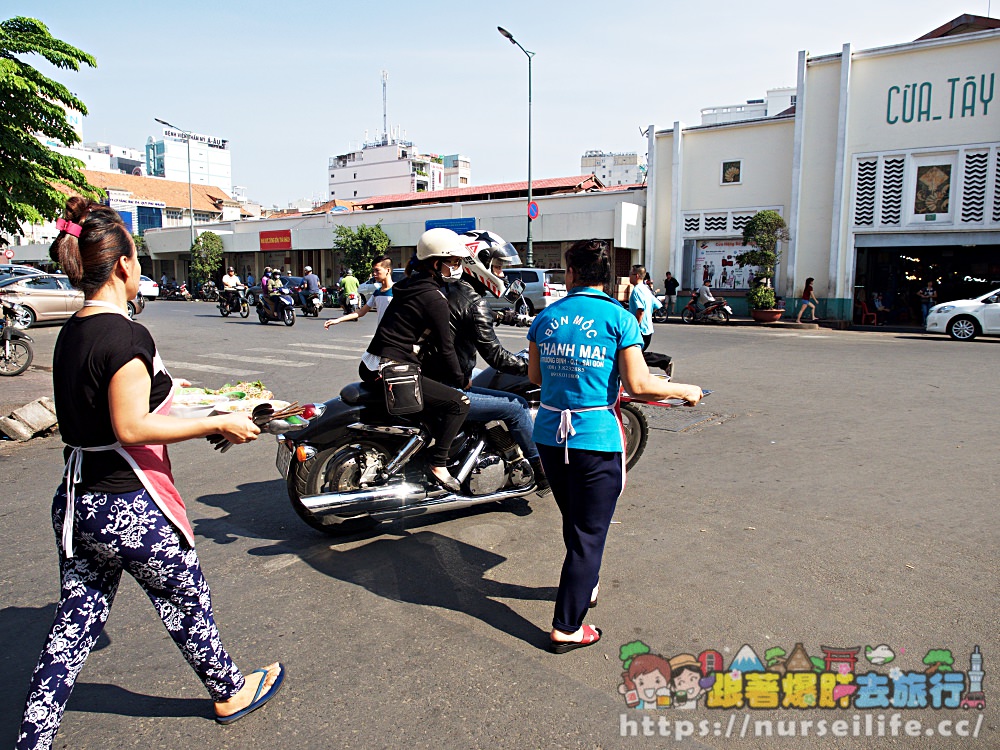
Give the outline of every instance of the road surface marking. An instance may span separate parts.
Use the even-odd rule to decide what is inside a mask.
[[[347,354],[341,354],[325,352],[299,351],[295,351],[296,356],[305,356],[340,360],[353,361],[360,361],[360,357],[359,353]],[[273,352],[273,348],[252,348],[246,351]]]
[[[215,373],[220,373],[239,377],[262,374],[262,371],[256,371],[236,370],[231,368],[198,363],[178,362],[170,362],[171,369],[185,369]]]
[[[329,344],[314,344],[298,342],[298,343],[289,343],[289,347],[317,349],[325,349],[356,352],[361,353],[366,351],[367,346],[348,346]]]
[[[199,355],[205,357],[230,361],[264,364],[291,367],[309,367],[316,365],[312,362],[298,362],[281,359],[265,357],[260,357],[242,356],[226,353],[219,352],[217,353],[207,353]],[[273,349],[269,349],[266,351],[273,351]]]

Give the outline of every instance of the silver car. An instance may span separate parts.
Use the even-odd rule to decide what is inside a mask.
[[[547,269],[523,267],[519,268],[504,268],[504,274],[509,283],[519,279],[524,285],[523,298],[529,315],[533,315],[567,294],[565,282],[565,270],[560,268]],[[496,298],[488,294],[486,298],[491,309],[504,309],[512,306],[508,300],[501,298]]]

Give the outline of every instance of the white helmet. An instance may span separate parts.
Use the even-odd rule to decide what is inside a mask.
[[[464,261],[467,272],[475,280],[487,290],[498,298],[502,297],[507,287],[506,280],[494,274],[492,270],[493,263],[498,262],[504,265],[513,265],[520,262],[517,251],[512,244],[493,232],[475,230],[464,233],[461,238],[469,252],[470,257]]]
[[[465,258],[469,256],[469,252],[459,237],[454,231],[444,228],[434,228],[424,232],[418,242],[416,252],[417,258],[422,261],[431,258],[446,258],[455,256]]]
[[[312,267],[310,266],[305,266],[304,269],[304,273],[307,274],[311,273],[312,271]]]

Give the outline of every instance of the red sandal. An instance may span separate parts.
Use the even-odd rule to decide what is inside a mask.
[[[585,624],[582,626],[583,634],[581,641],[561,642],[550,640],[550,651],[556,654],[563,654],[576,649],[586,647],[594,644],[601,640],[602,633],[601,629]]]

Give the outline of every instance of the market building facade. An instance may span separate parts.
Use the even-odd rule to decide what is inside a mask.
[[[996,85],[1000,72],[1000,21],[965,15],[913,42],[857,52],[847,43],[839,53],[814,57],[800,52],[794,108],[773,116],[745,121],[686,127],[678,121],[670,130],[648,129],[650,169],[647,263],[658,276],[670,269],[689,289],[708,279],[736,302],[737,311],[747,309],[741,295],[753,278],[733,264],[746,222],[757,210],[772,209],[784,216],[792,237],[783,250],[776,280],[777,292],[792,301],[801,291],[806,277],[813,277],[824,317],[850,322],[876,291],[893,301],[904,317],[918,325],[916,290],[932,279],[939,287],[939,299],[956,299],[1000,286],[1000,106]]]

